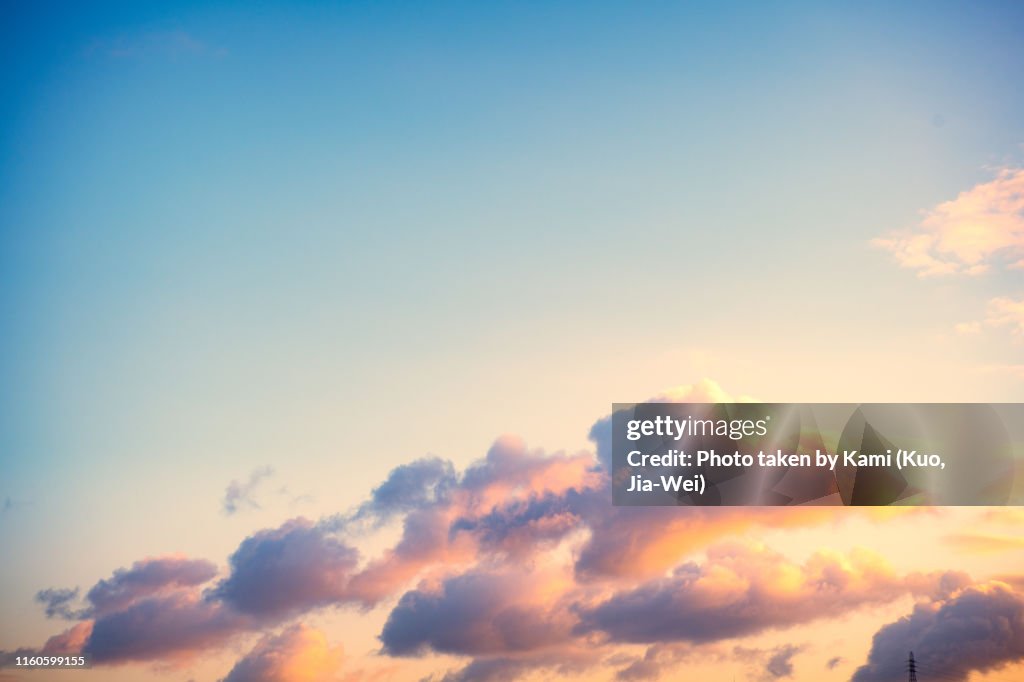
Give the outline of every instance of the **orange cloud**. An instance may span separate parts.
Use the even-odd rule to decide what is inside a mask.
[[[708,378],[704,378],[694,384],[684,385],[667,389],[650,401],[653,402],[691,402],[695,403],[758,402],[755,398],[743,395],[737,396],[731,394],[724,389],[714,380]]]
[[[264,636],[247,655],[238,661],[222,682],[329,682],[336,679],[343,660],[342,648],[329,646],[325,633],[299,622],[278,634]]]
[[[978,553],[993,553],[1024,550],[1024,537],[976,533],[953,533],[945,537],[946,542],[965,552]]]
[[[908,593],[938,596],[962,585],[967,577],[950,573],[897,575],[879,555],[860,549],[845,555],[821,550],[800,565],[759,544],[726,543],[709,548],[706,563],[687,563],[675,569],[671,577],[652,580],[632,590],[617,593],[598,605],[579,609],[580,623],[575,630],[579,634],[603,632],[611,641],[630,643],[688,642],[697,644],[735,638],[810,622],[867,606],[888,603]]]
[[[1024,267],[1024,168],[1003,168],[992,181],[979,184],[930,210],[915,229],[872,240],[872,244],[890,252],[901,266],[918,271],[920,277],[957,274],[978,275],[999,264],[1014,268]]]
[[[92,633],[93,621],[84,621],[73,626],[62,633],[49,638],[42,649],[42,653],[48,655],[75,655],[80,653]]]

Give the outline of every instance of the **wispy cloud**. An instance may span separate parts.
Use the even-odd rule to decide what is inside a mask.
[[[225,514],[232,515],[238,512],[241,508],[260,509],[261,505],[257,501],[254,495],[261,482],[274,474],[273,468],[266,466],[253,470],[245,482],[241,482],[233,479],[226,488],[225,495],[222,503],[222,507]]]
[[[984,320],[955,324],[955,331],[961,335],[974,336],[981,334],[985,330],[1005,330],[1015,337],[1024,337],[1024,299],[1017,299],[1009,297],[996,297],[987,302]]]
[[[1024,268],[1024,169],[1007,167],[999,170],[993,179],[963,192],[954,199],[940,204],[925,213],[924,217],[915,228],[873,239],[872,244],[890,252],[900,266],[914,270],[922,277],[942,275],[979,275],[995,267]]]

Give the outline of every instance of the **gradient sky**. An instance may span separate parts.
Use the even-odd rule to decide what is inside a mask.
[[[47,587],[89,587],[144,559],[210,560],[223,580],[239,545],[298,516],[314,521],[359,509],[395,468],[434,455],[462,473],[509,433],[529,444],[515,466],[572,468],[554,483],[487,487],[486,502],[599,487],[573,466],[594,459],[590,429],[617,402],[645,400],[678,386],[680,396],[747,396],[776,401],[1020,401],[1024,395],[1024,47],[1024,8],[1018,3],[783,3],[259,3],[6,4],[0,10],[0,542],[0,650],[36,647],[71,624],[48,620],[33,595]],[[277,648],[315,652],[325,671],[342,645],[341,676],[411,680],[497,657],[429,646],[416,658],[380,655],[379,633],[405,592],[516,562],[476,541],[434,557],[369,605],[351,606],[351,595],[242,628],[217,644],[78,674],[83,679],[220,680],[238,660]],[[733,541],[800,564],[820,550],[879,552],[902,581],[911,572],[966,570],[977,582],[1011,574],[1022,558],[1018,516],[981,533],[988,511],[940,511],[879,519],[845,509],[807,520],[765,522],[749,509],[724,521],[693,519],[700,542],[668,551],[665,576],[690,557],[714,564],[715,548]],[[830,619],[647,653],[715,680],[757,679],[775,653],[795,662],[794,679],[847,680],[866,659],[873,632],[910,611],[919,593],[886,594]],[[600,598],[571,567],[599,523],[631,539],[629,520],[598,521],[580,511],[578,532],[527,541],[538,581],[495,588],[548,601]],[[562,652],[513,652],[530,663],[516,675],[610,677],[646,651],[577,632]],[[405,509],[344,540],[361,551],[360,568],[389,553],[416,510]],[[602,660],[600,670],[559,670],[551,660]],[[637,588],[642,577],[616,575],[601,595]],[[1009,681],[1020,667],[973,678]],[[492,452],[522,451],[506,438]],[[272,679],[304,679],[297,667]],[[830,649],[844,661],[826,669]]]

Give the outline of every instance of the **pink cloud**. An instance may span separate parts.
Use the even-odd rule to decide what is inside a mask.
[[[1005,168],[998,171],[995,178],[963,192],[954,199],[940,204],[926,213],[916,228],[872,240],[872,244],[891,252],[900,266],[915,270],[923,277],[954,274],[977,275],[986,272],[993,266],[1024,267],[1024,168]]]
[[[96,583],[79,606],[77,590],[45,589],[38,597],[50,614],[83,621],[46,644],[53,650],[84,650],[99,664],[152,661],[171,662],[227,646],[244,633],[260,632],[324,608],[393,606],[381,635],[385,652],[395,657],[439,652],[471,659],[464,667],[450,674],[450,680],[513,679],[532,669],[585,669],[623,643],[708,642],[805,622],[813,616],[801,606],[827,584],[838,608],[849,610],[936,588],[934,576],[898,576],[868,559],[819,557],[804,565],[788,564],[782,557],[742,545],[709,551],[707,563],[679,565],[686,557],[726,538],[761,528],[786,528],[836,522],[835,510],[822,507],[747,509],[717,508],[619,508],[611,505],[607,470],[601,463],[608,445],[605,418],[591,432],[598,453],[553,454],[528,447],[520,437],[500,437],[482,458],[459,473],[450,462],[430,457],[397,467],[353,512],[316,521],[298,518],[245,537],[229,557],[227,574],[219,576],[212,562],[178,556],[143,559]],[[666,623],[665,636],[623,631],[607,616],[668,588],[690,594],[689,611],[654,613]],[[262,669],[310,633],[267,638],[236,666],[235,680],[249,670]],[[401,523],[400,539],[377,555],[364,560],[354,540],[393,522]],[[708,380],[663,395],[676,400],[730,399],[720,386]],[[905,510],[844,510],[843,518],[877,515],[886,518]],[[694,621],[709,626],[701,637],[687,630]]]
[[[1020,300],[1008,297],[997,297],[989,300],[983,320],[957,324],[954,328],[957,333],[966,336],[975,336],[981,334],[984,329],[1001,329],[1006,330],[1015,337],[1024,337],[1024,299]]]
[[[879,556],[860,550],[846,556],[819,551],[801,566],[762,546],[731,543],[712,547],[704,564],[689,563],[677,568],[670,577],[653,580],[634,589],[617,593],[600,603],[580,609],[579,633],[601,632],[614,641],[634,643],[679,642],[702,643],[734,638],[809,622],[867,606],[887,603],[910,592],[939,593],[961,583],[965,578],[952,574],[898,576]]]

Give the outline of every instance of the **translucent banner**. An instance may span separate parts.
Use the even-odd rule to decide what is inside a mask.
[[[645,403],[613,405],[613,503],[618,506],[944,505],[1020,505],[1024,498],[1024,404],[912,404]]]

